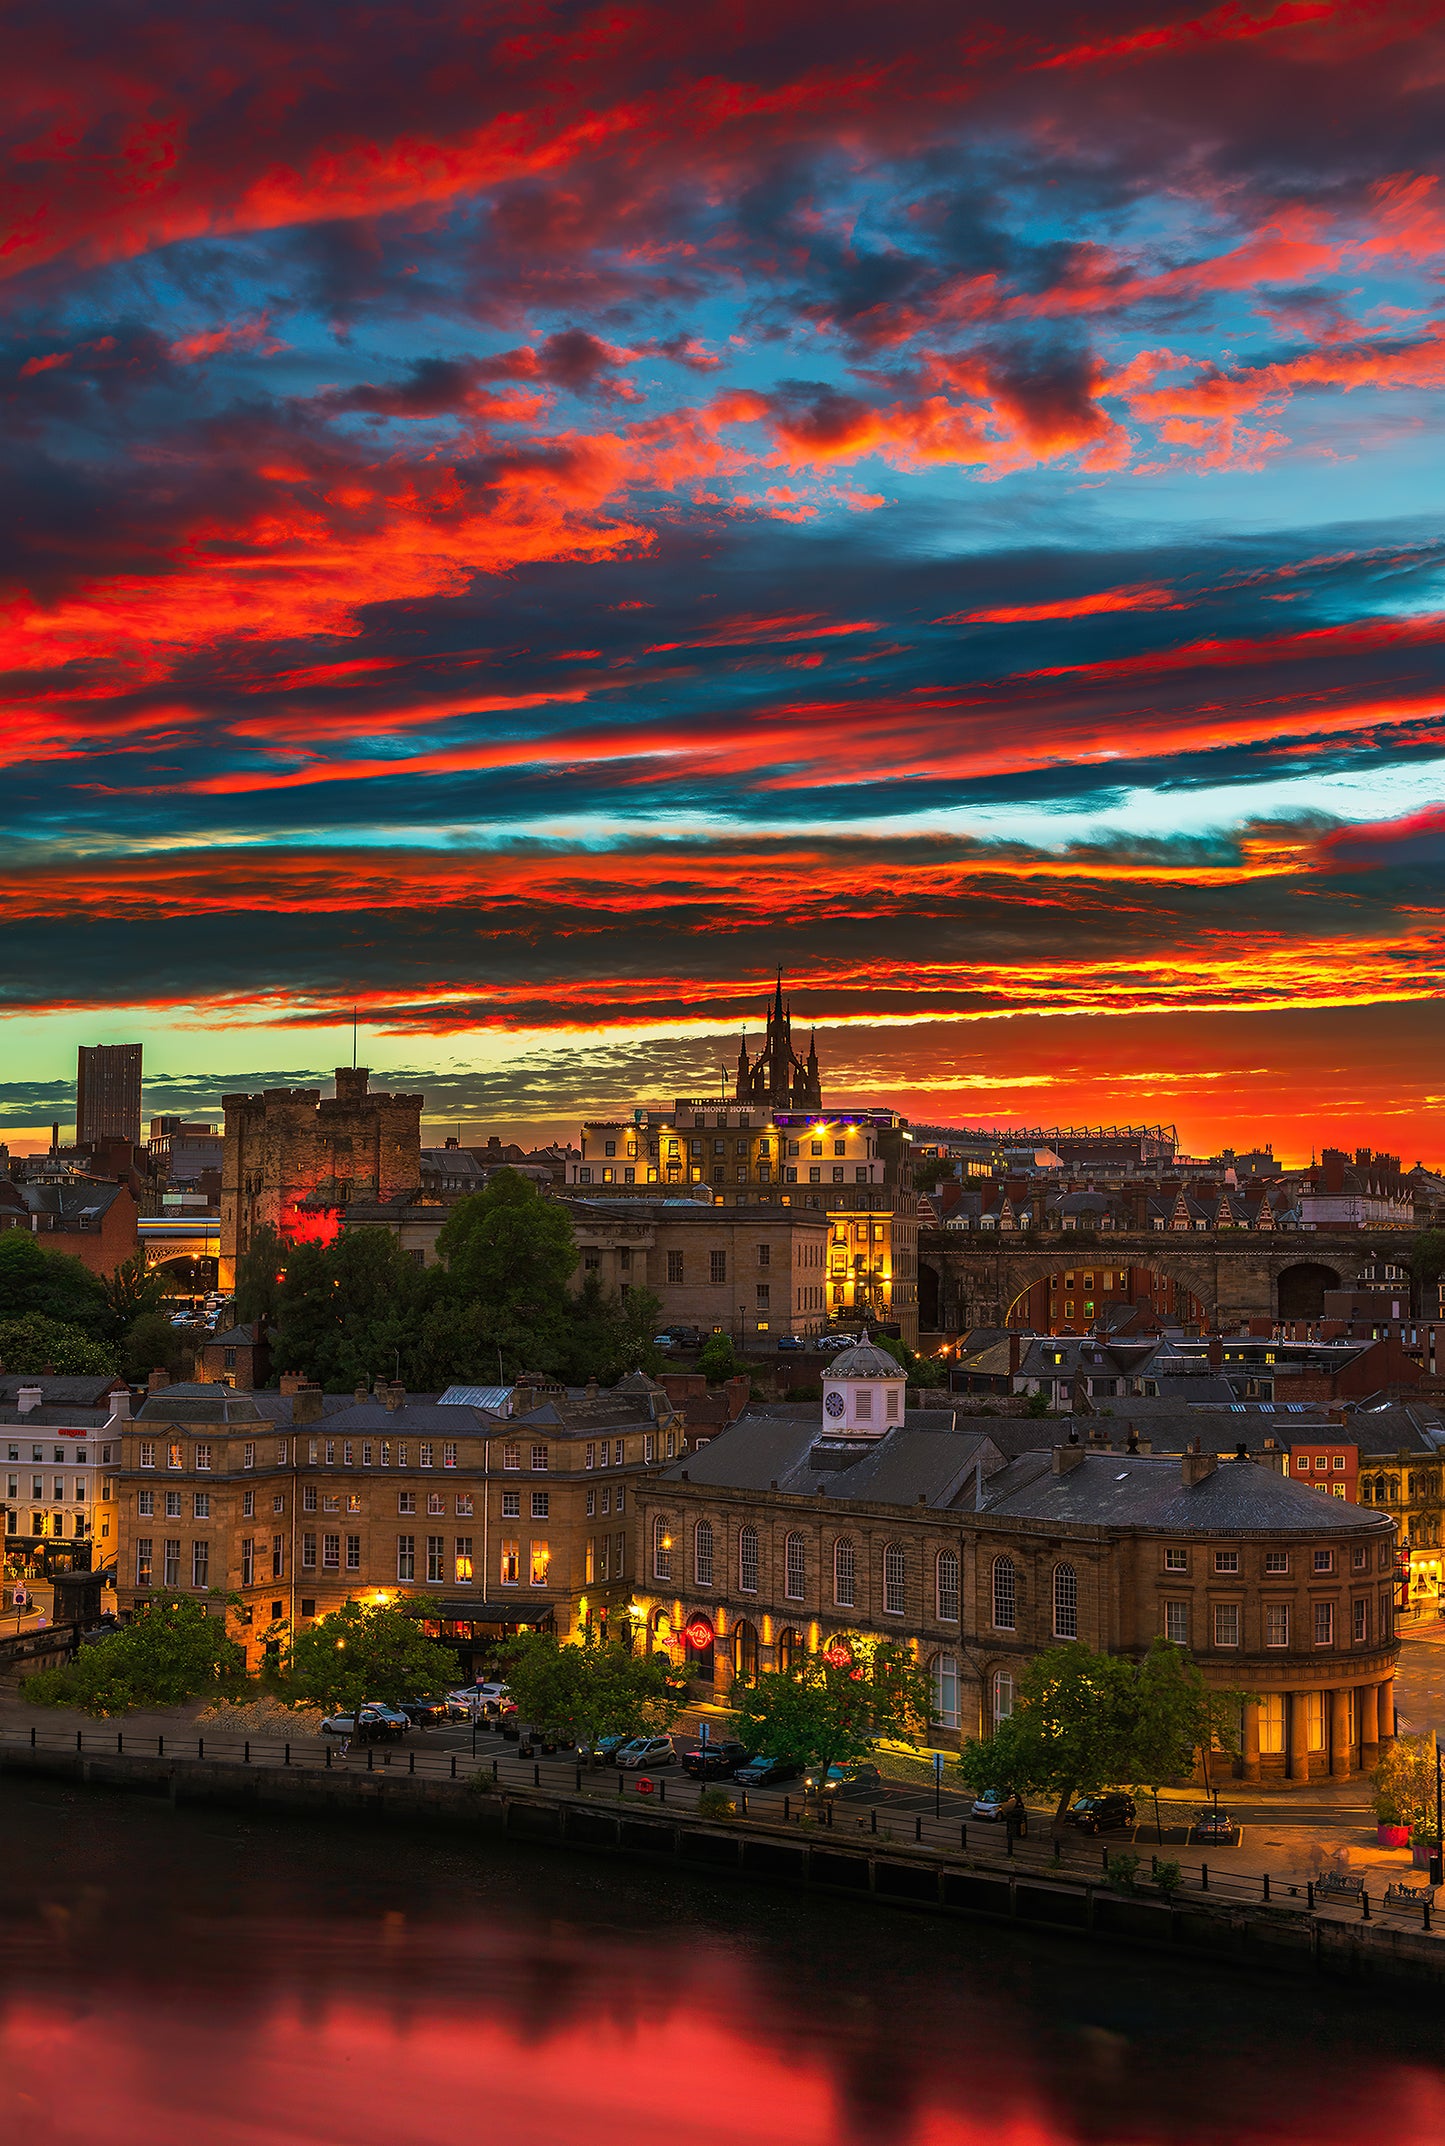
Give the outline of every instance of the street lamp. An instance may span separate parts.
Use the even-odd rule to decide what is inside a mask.
[[[1445,1814],[1445,1768],[1437,1734],[1436,1742],[1436,1831],[1429,1872],[1431,1886],[1439,1886],[1442,1882],[1442,1866],[1445,1862],[1445,1825],[1441,1822]]]

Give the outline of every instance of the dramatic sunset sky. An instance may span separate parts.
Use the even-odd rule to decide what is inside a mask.
[[[434,1124],[563,1130],[581,1113],[710,1087],[783,963],[798,1021],[818,1023],[826,1095],[960,1124],[1172,1119],[1193,1151],[1269,1138],[1291,1158],[1338,1139],[1441,1161],[1442,752],[1445,28],[1440,0],[1015,0],[330,3],[5,5],[0,229],[6,791],[0,1114],[14,1146],[72,1114],[76,1042],[144,1040],[148,1110],[211,1111],[226,1087],[319,1079],[352,1048],[391,1084],[424,1087]]]

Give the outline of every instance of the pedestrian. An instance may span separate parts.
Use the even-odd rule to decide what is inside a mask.
[[[1010,1799],[1006,1814],[1006,1828],[1010,1837],[1015,1839],[1027,1837],[1027,1810],[1019,1794],[1016,1790]]]

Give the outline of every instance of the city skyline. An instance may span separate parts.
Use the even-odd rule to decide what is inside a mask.
[[[11,869],[6,882],[0,1134],[22,1148],[48,1138],[79,1043],[143,1043],[147,1109],[218,1113],[224,1089],[324,1082],[349,1056],[354,1005],[377,1077],[428,1089],[428,1123],[557,1132],[628,1098],[695,1091],[752,1036],[780,961],[839,1103],[887,1101],[916,1121],[989,1124],[1171,1119],[1193,1153],[1270,1139],[1281,1158],[1359,1142],[1434,1161],[1441,1043],[1440,428],[1438,22],[1411,0],[1250,11],[1116,0],[1088,14],[1043,0],[964,37],[954,9],[880,10],[542,10],[529,24],[453,6],[308,23],[261,1],[221,20],[153,6],[143,41],[108,10],[17,26],[11,58],[4,350]]]

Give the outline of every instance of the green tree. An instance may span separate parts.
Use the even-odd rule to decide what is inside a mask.
[[[686,1678],[663,1653],[636,1654],[627,1646],[588,1633],[581,1642],[562,1643],[549,1634],[524,1634],[503,1650],[504,1671],[522,1723],[590,1747],[604,1736],[661,1734],[670,1727],[686,1697]]]
[[[257,1229],[237,1262],[233,1316],[239,1322],[259,1321],[271,1327],[277,1323],[290,1249],[271,1225],[266,1224]]]
[[[1413,1837],[1420,1839],[1434,1838],[1436,1811],[1436,1739],[1433,1731],[1420,1735],[1396,1736],[1371,1774],[1379,1822],[1408,1826]]]
[[[25,1679],[21,1695],[33,1704],[78,1708],[98,1716],[118,1715],[138,1706],[177,1706],[198,1694],[245,1678],[245,1650],[226,1633],[223,1616],[209,1612],[205,1603],[196,1597],[154,1601],[137,1610],[131,1622],[106,1637],[86,1644],[72,1662]]]
[[[698,1368],[705,1376],[709,1384],[718,1385],[738,1374],[738,1362],[731,1339],[726,1333],[718,1332],[709,1336],[699,1355]]]
[[[165,1314],[151,1310],[137,1318],[120,1343],[121,1368],[126,1379],[142,1384],[154,1369],[163,1368],[173,1380],[187,1374],[193,1359],[193,1351]]]
[[[1057,1800],[1053,1830],[1061,1832],[1065,1813],[1075,1795],[1093,1793],[1134,1777],[1132,1733],[1135,1721],[1137,1672],[1130,1661],[1074,1643],[1054,1647],[1033,1658],[1020,1673],[1013,1714],[998,1724],[990,1740],[969,1739],[959,1759],[966,1782],[977,1792],[986,1788],[1052,1794]]]
[[[1148,1791],[1154,1800],[1157,1834],[1163,1839],[1157,1792],[1162,1785],[1191,1774],[1196,1754],[1202,1754],[1207,1778],[1209,1751],[1234,1749],[1241,1704],[1255,1703],[1239,1692],[1211,1690],[1193,1659],[1180,1648],[1158,1637],[1136,1670],[1135,1720],[1130,1734],[1131,1784]]]
[[[1417,1293],[1438,1281],[1445,1272],[1445,1230],[1434,1229],[1417,1234],[1412,1243],[1409,1264]],[[1417,1294],[1417,1309],[1425,1309]]]
[[[7,1372],[22,1374],[51,1372],[60,1375],[113,1374],[117,1368],[111,1347],[78,1327],[35,1312],[0,1321],[0,1363]]]
[[[821,1780],[829,1767],[865,1757],[879,1737],[914,1735],[927,1725],[929,1685],[907,1649],[897,1642],[849,1635],[832,1640],[825,1650],[804,1655],[792,1670],[762,1672],[753,1686],[736,1686],[731,1697],[740,1736],[755,1751],[816,1767]]]
[[[570,1214],[562,1203],[541,1196],[532,1180],[508,1169],[497,1171],[484,1190],[457,1202],[439,1234],[436,1248],[461,1294],[489,1307],[560,1305],[560,1298],[578,1262]]]
[[[293,1637],[284,1676],[288,1696],[340,1711],[353,1712],[366,1701],[393,1703],[401,1699],[440,1691],[456,1684],[461,1671],[455,1653],[424,1635],[418,1617],[428,1606],[422,1598],[399,1598],[395,1604],[372,1604],[351,1600]]]
[[[387,1230],[364,1228],[344,1230],[331,1246],[302,1245],[289,1250],[278,1296],[274,1358],[278,1371],[301,1371],[333,1392],[396,1375],[411,1384],[410,1350],[426,1291],[426,1278]]]
[[[44,1250],[28,1230],[11,1229],[0,1232],[0,1323],[35,1315],[81,1330],[100,1340],[109,1334],[112,1325],[104,1281],[75,1257]]]
[[[913,1185],[918,1192],[932,1192],[945,1180],[951,1178],[956,1174],[957,1164],[947,1156],[926,1156],[916,1155],[912,1162]]]
[[[119,1266],[104,1283],[104,1294],[111,1318],[113,1334],[124,1335],[143,1315],[159,1313],[165,1293],[164,1281],[159,1274],[147,1268],[143,1253],[137,1252]]]

